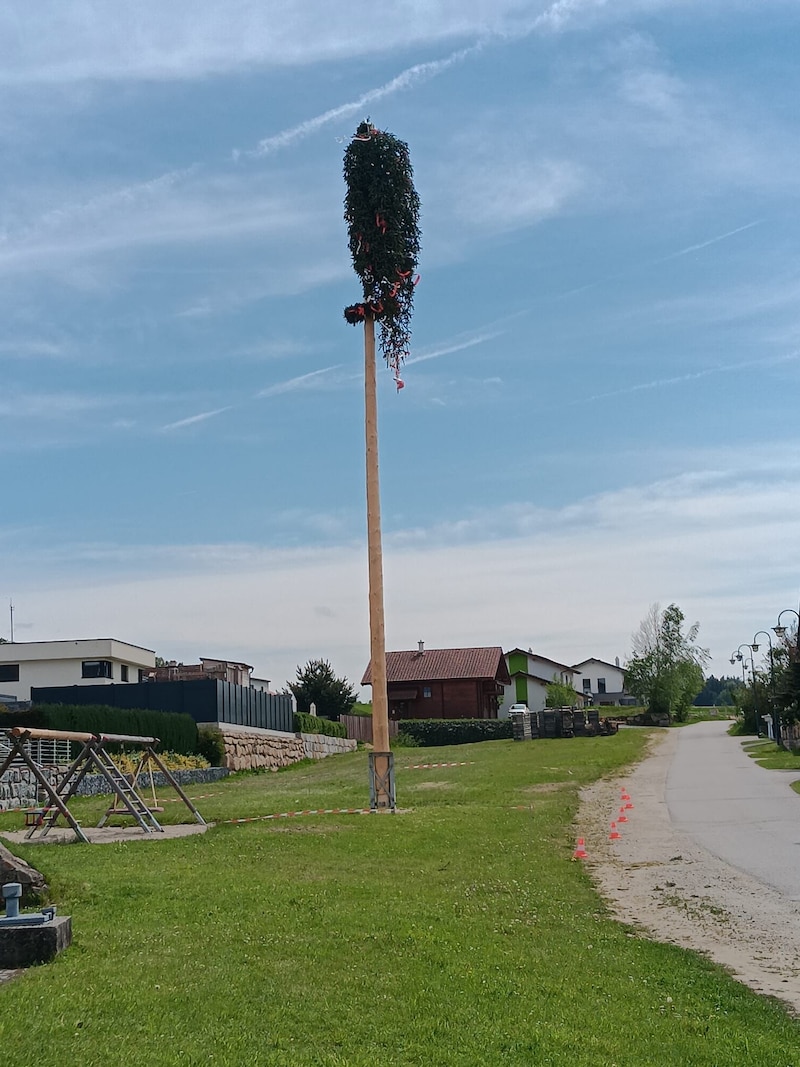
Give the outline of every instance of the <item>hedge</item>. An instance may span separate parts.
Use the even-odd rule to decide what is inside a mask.
[[[26,711],[9,711],[0,713],[0,729],[9,729],[16,726],[77,732],[121,734],[158,737],[161,742],[160,749],[190,755],[198,752],[198,734],[196,722],[187,714],[168,713],[144,709],[123,709],[100,705],[36,704]]]
[[[297,711],[294,715],[294,730],[299,733],[322,734],[338,737],[347,737],[347,731],[345,725],[339,722]]]
[[[489,740],[508,739],[512,738],[512,725],[510,720],[476,719],[428,719],[424,720],[400,720],[398,732],[411,738],[423,747],[441,746],[463,744]]]

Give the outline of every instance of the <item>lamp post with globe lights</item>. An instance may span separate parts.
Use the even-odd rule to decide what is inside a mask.
[[[766,636],[769,646],[769,666],[770,688],[770,699],[772,707],[774,740],[779,747],[781,746],[781,732],[780,713],[776,703],[775,690],[774,665],[774,649],[770,635],[767,631],[762,630],[755,633],[750,647],[753,653],[758,652],[759,646],[756,639],[762,635]]]
[[[750,654],[750,664],[753,686],[753,701],[756,735],[760,736],[758,709],[757,700],[756,675],[752,652],[752,645],[742,643],[737,650],[731,654],[730,662],[733,666],[738,660],[742,665],[743,679],[743,683],[746,688],[746,660],[742,654],[742,649],[746,649]]]
[[[800,613],[793,608],[786,608],[779,612],[776,623],[772,629],[778,639],[784,642],[784,647],[788,654],[787,677],[791,678],[797,671],[800,664]],[[794,648],[794,665],[792,661],[792,651],[790,643],[786,640],[787,634],[787,627],[781,623],[783,615],[789,613],[794,615],[797,620]],[[795,713],[797,702],[795,697]],[[787,709],[784,703],[784,711]]]

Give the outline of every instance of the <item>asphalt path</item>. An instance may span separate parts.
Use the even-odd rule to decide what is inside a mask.
[[[730,723],[709,721],[682,728],[666,781],[666,801],[671,821],[675,829],[690,836],[709,852],[794,901],[800,900],[800,795],[790,788],[791,782],[800,779],[800,772],[766,771],[742,751],[741,739],[726,734]]]

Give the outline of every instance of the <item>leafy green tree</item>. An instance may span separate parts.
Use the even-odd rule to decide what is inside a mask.
[[[683,633],[684,614],[677,605],[672,604],[662,611],[659,604],[653,604],[633,637],[632,655],[626,666],[625,687],[653,713],[664,714],[677,721],[685,721],[693,699],[704,685],[703,669],[709,658],[709,651],[696,644],[699,627],[696,623]]]
[[[795,631],[787,634],[783,641],[779,643],[774,652],[773,662],[775,681],[775,706],[783,723],[795,723],[800,721],[800,646],[798,642],[798,635]]]
[[[309,713],[311,703],[315,704],[318,715],[338,721],[340,715],[349,713],[356,698],[356,693],[346,678],[340,678],[336,676],[330,663],[324,660],[309,660],[304,667],[296,667],[296,682],[287,684],[289,689],[296,699],[298,711]]]
[[[561,681],[557,675],[554,675],[553,681],[547,684],[546,689],[546,706],[551,708],[568,707],[573,707],[576,703],[576,693],[572,686]]]

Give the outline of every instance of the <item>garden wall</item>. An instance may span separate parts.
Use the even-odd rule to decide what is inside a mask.
[[[338,754],[355,750],[357,745],[355,740],[319,734],[294,734],[244,727],[226,723],[217,723],[212,726],[222,734],[225,750],[223,765],[231,770],[278,769],[305,758],[320,759],[333,754]],[[199,728],[204,730],[204,723]]]
[[[221,767],[172,771],[180,785],[215,782],[234,771],[267,769],[276,770],[306,758],[318,759],[355,750],[357,746],[356,740],[317,734],[298,734],[264,730],[225,723],[207,724],[222,735],[225,750]],[[28,768],[15,767],[8,770],[0,780],[0,811],[36,806],[36,782]],[[100,774],[85,775],[78,789],[78,795],[96,795],[110,792],[107,780]],[[167,785],[161,773],[154,773],[154,783],[158,788]],[[42,768],[45,774],[56,776],[56,768]],[[149,787],[149,775],[142,786]]]

